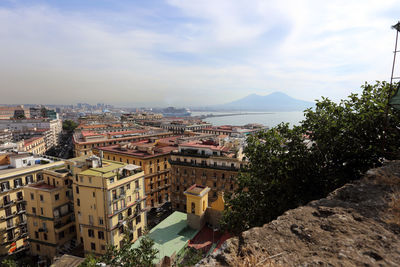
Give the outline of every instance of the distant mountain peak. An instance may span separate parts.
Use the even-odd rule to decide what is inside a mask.
[[[305,101],[296,99],[280,91],[277,91],[270,94],[262,96],[254,93],[240,99],[220,106],[223,109],[257,111],[301,111],[313,106],[314,104],[313,102]]]

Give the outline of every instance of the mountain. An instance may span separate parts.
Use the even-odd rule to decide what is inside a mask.
[[[314,107],[314,102],[305,101],[296,99],[289,96],[281,92],[275,92],[268,95],[264,96],[253,94],[247,96],[241,99],[228,103],[219,106],[220,109],[229,110],[235,110],[258,111],[302,111],[310,107]]]

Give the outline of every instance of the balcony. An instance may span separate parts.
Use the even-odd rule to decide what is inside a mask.
[[[12,225],[8,225],[6,226],[6,230],[10,230],[15,228],[18,226],[13,224]]]
[[[112,202],[114,202],[123,198],[125,198],[126,194],[125,196],[125,193],[121,194],[120,194],[117,196],[114,195],[112,198]]]
[[[14,201],[4,201],[3,204],[4,209],[5,208],[10,206],[14,204]]]
[[[22,198],[17,198],[16,201],[16,203],[21,203],[26,204],[26,201]]]
[[[67,220],[61,221],[63,220],[57,220],[59,221],[55,222],[54,227],[55,229],[59,229],[75,221],[74,217],[72,216],[70,216]]]
[[[230,166],[223,166],[219,165],[207,164],[206,162],[198,163],[190,162],[186,162],[170,160],[170,164],[173,165],[187,166],[194,167],[206,168],[213,169],[221,170],[234,171],[239,171],[239,168],[234,167]]]

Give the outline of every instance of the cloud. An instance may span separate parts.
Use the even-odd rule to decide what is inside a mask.
[[[17,1],[8,5],[0,6],[0,55],[1,103],[73,103],[77,102],[138,103],[151,103],[159,105],[199,105],[224,103],[251,93],[266,94],[275,91],[282,91],[301,99],[312,100],[323,95],[337,100],[358,89],[363,82],[389,78],[395,34],[389,27],[396,22],[396,12],[389,12],[396,5],[395,1],[365,1],[361,4],[357,1],[215,1],[208,0],[200,1],[169,0],[140,6],[121,2],[112,10],[99,4],[89,8],[77,6],[62,7],[50,2],[43,2],[39,5]]]

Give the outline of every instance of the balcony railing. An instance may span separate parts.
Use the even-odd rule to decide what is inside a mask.
[[[239,171],[239,168],[234,167],[230,166],[226,166],[218,165],[204,163],[198,163],[186,162],[174,160],[169,160],[171,165],[189,166],[194,167],[207,168],[220,170],[235,171]]]

